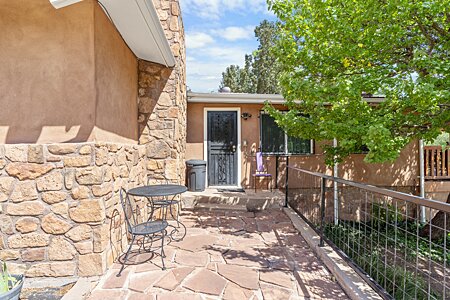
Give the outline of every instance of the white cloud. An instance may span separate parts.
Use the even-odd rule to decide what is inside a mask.
[[[197,92],[206,92],[217,91],[219,86],[222,75],[221,75],[229,65],[234,64],[243,65],[245,54],[250,52],[252,50],[234,46],[230,47],[220,47],[216,46],[214,47],[207,47],[199,49],[196,49],[194,53],[188,53],[188,57],[192,57],[187,62],[187,71],[188,85],[191,90]]]
[[[214,42],[214,39],[209,35],[205,33],[200,32],[197,32],[193,33],[187,33],[186,36],[186,47],[191,49],[195,49],[204,47]]]
[[[224,62],[228,64],[241,64],[244,62],[245,54],[250,53],[251,50],[233,46],[229,47],[221,46],[223,47],[216,46],[210,47],[199,49],[197,49],[197,54],[205,59],[203,60],[208,60],[218,62]]]
[[[265,18],[270,18],[270,13],[265,0],[180,0],[184,17],[186,28],[187,66],[187,84],[193,91],[202,92],[217,91],[219,86],[223,71],[231,64],[243,66],[245,54],[250,54],[257,46],[254,37],[254,24]]]
[[[220,18],[225,12],[230,11],[244,12],[261,13],[268,13],[267,5],[265,0],[197,0],[180,0],[182,7],[182,11],[189,13],[194,14],[202,18],[216,20]]]
[[[219,87],[220,82],[222,73],[228,65],[228,64],[220,62],[187,62],[187,76],[188,80],[187,84],[190,89],[195,92],[210,92],[217,91]]]
[[[212,30],[213,33],[219,38],[223,38],[229,41],[245,40],[252,39],[254,36],[254,32],[255,26],[251,26],[240,27],[232,26],[221,29]]]

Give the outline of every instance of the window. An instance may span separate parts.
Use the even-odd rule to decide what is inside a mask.
[[[368,149],[367,145],[363,144],[359,146],[357,146],[357,149],[352,153],[355,154],[365,154],[369,153],[369,147]]]
[[[313,141],[308,139],[302,139],[294,137],[289,137],[276,123],[274,119],[269,115],[265,113],[261,113],[260,119],[261,145],[261,150],[263,153],[286,154],[313,154]]]

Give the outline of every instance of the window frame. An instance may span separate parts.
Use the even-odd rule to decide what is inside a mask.
[[[315,143],[314,139],[310,139],[310,144],[309,153],[290,153],[288,148],[288,141],[289,137],[287,133],[284,131],[284,152],[264,152],[263,149],[263,134],[262,117],[263,115],[267,115],[271,116],[266,112],[264,111],[260,111],[260,113],[258,117],[259,119],[259,151],[263,153],[261,154],[268,155],[278,155],[299,156],[303,156],[314,155],[315,153]],[[282,111],[282,113],[286,113],[288,111]]]

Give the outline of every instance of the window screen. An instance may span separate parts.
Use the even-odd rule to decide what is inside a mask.
[[[276,124],[274,119],[270,115],[266,114],[261,114],[261,139],[262,147],[261,151],[265,153],[285,153],[285,134],[281,128]]]
[[[262,113],[260,125],[261,125],[261,151],[264,153],[303,154],[312,154],[311,148],[312,144],[310,139],[303,139],[292,137],[287,136],[283,130],[277,125],[274,119],[269,114]]]

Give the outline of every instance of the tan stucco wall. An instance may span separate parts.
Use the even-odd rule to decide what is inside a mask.
[[[230,104],[226,104],[220,105],[216,104],[188,103],[186,159],[204,159],[203,141],[204,129],[204,111],[205,107],[210,108],[217,107],[240,108],[241,113],[247,112],[253,115],[248,121],[241,118],[241,144],[246,139],[248,147],[241,147],[241,183],[243,187],[249,187],[253,185],[253,179],[251,175],[255,170],[254,154],[259,146],[259,120],[258,116],[262,108],[262,105],[256,104],[244,104],[240,105]],[[365,155],[357,154],[351,156],[339,166],[339,177],[351,180],[382,186],[409,186],[414,184],[414,180],[418,175],[418,160],[417,143],[413,143],[405,148],[399,157],[394,163],[374,164],[368,164],[363,161]],[[290,164],[305,169],[332,175],[332,170],[325,166],[321,148],[319,143],[315,143],[315,154],[302,156],[291,157]],[[285,185],[284,168],[285,164],[284,159],[280,159],[280,165],[279,169],[280,173],[278,181],[281,187]],[[275,174],[275,158],[266,158],[266,164],[270,173]],[[295,174],[290,173],[290,187],[294,187]]]
[[[137,93],[137,63],[135,58],[100,8],[96,1],[88,0],[57,10],[46,0],[17,0],[3,1],[0,7],[0,108],[0,143],[34,143],[100,141],[119,141],[124,142],[137,141]]]
[[[450,181],[426,181],[425,184],[425,190],[426,194],[425,197],[428,198],[444,202],[448,201],[447,200],[447,198],[450,192]]]
[[[95,51],[96,97],[96,115],[95,128],[93,132],[93,139],[98,141],[121,142],[134,142],[138,140],[137,105],[137,92],[138,88],[137,84],[138,72],[137,59],[111,23],[99,5],[95,5],[94,14],[95,37],[94,38]]]
[[[48,0],[16,0],[14,1],[2,1],[0,8],[0,105],[0,143],[44,142],[59,141],[80,141],[88,139],[94,125],[95,115],[95,88],[94,83],[93,6],[93,1],[87,1],[59,10],[54,9]]]

